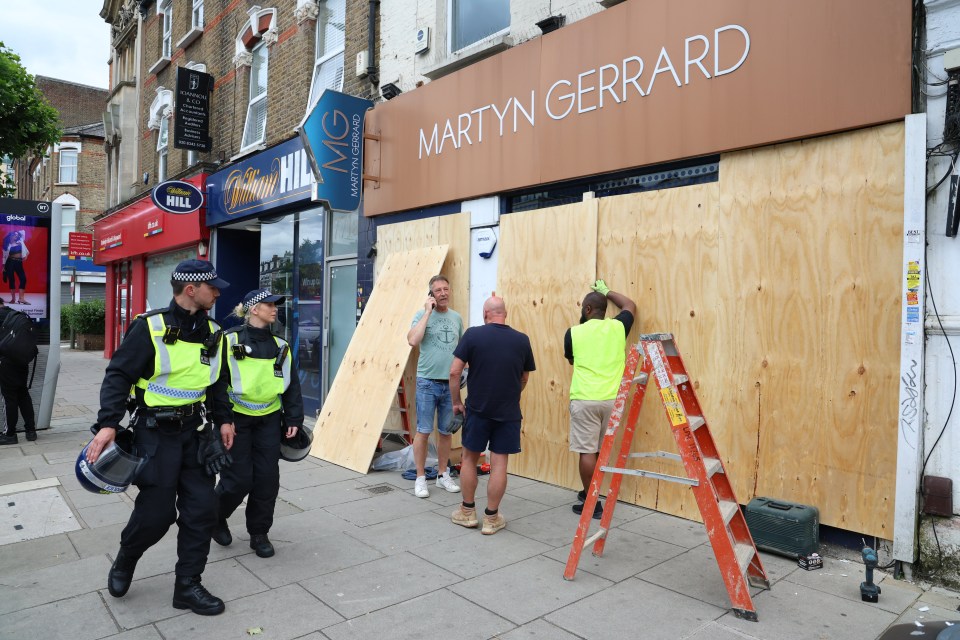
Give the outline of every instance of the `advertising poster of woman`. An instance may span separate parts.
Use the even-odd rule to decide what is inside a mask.
[[[47,299],[49,228],[49,219],[18,215],[7,214],[0,216],[0,238],[2,238],[2,271],[0,271],[0,293],[6,305],[19,310],[38,320],[47,318]]]

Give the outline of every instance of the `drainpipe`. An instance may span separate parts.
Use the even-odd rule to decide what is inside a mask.
[[[379,83],[378,68],[375,62],[376,40],[376,35],[375,31],[377,10],[380,0],[370,0],[369,4],[368,23],[368,59],[367,76],[372,85],[377,86]]]

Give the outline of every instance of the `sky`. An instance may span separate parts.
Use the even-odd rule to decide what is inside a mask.
[[[98,15],[104,4],[103,0],[0,0],[0,9],[3,17],[0,21],[0,42],[20,56],[22,64],[30,74],[46,76],[101,88],[108,88],[108,60],[110,52],[110,26]]]

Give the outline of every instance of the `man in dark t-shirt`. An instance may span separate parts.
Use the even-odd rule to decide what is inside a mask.
[[[505,324],[507,313],[503,299],[493,296],[483,303],[484,325],[470,328],[464,333],[455,350],[450,372],[450,387],[454,415],[464,414],[466,420],[462,439],[463,451],[461,470],[462,505],[451,515],[452,523],[471,528],[479,525],[474,499],[477,486],[477,463],[482,452],[489,448],[491,469],[487,489],[487,502],[481,532],[486,535],[494,534],[507,524],[499,509],[499,504],[506,490],[508,455],[520,452],[520,427],[521,423],[520,396],[535,365],[529,337]],[[471,368],[467,383],[469,392],[466,408],[461,399],[459,380],[466,364]]]

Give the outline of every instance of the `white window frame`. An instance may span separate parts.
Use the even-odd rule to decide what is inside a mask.
[[[266,139],[266,128],[268,112],[265,104],[263,111],[263,124],[262,133],[258,139],[248,139],[248,131],[252,125],[251,116],[254,109],[260,106],[261,102],[266,103],[269,92],[269,48],[263,40],[251,49],[253,60],[250,67],[249,77],[248,106],[241,141],[241,153],[264,143]],[[253,95],[256,86],[254,82],[254,66],[256,62],[258,52],[263,54],[264,67],[262,73],[266,74],[266,88],[261,94]]]
[[[173,21],[172,10],[173,3],[172,0],[161,0],[158,4],[158,11],[162,16],[162,35],[161,58],[169,60],[172,56],[172,25]]]
[[[341,91],[344,83],[345,69],[344,58],[346,34],[344,33],[343,44],[337,48],[328,52],[320,51],[321,39],[321,29],[325,29],[327,23],[318,17],[316,22],[315,59],[310,90],[308,96],[307,113],[315,105],[320,95],[316,86],[318,80],[320,68],[329,61],[339,56],[341,57],[340,74],[340,84],[335,87],[323,87],[337,91]],[[337,2],[343,6],[344,22],[346,14],[346,0],[326,0],[325,2],[321,1],[321,5]]]
[[[451,55],[478,45],[478,44],[497,37],[509,34],[511,25],[509,22],[504,28],[494,33],[488,35],[478,40],[456,49],[454,47],[454,18],[455,14],[454,5],[457,0],[447,0],[447,36],[448,50]],[[483,3],[485,0],[459,0],[461,2],[470,1]]]
[[[58,173],[58,184],[78,184],[79,162],[79,149],[72,146],[62,146],[59,150]],[[65,157],[72,157],[73,161],[72,168],[72,180],[65,179],[64,172],[65,165],[64,162]]]
[[[202,29],[204,26],[204,0],[193,0],[193,3],[191,17],[191,24],[193,29]]]
[[[163,182],[167,177],[169,142],[169,117],[162,117],[159,125],[157,141],[157,182]]]

